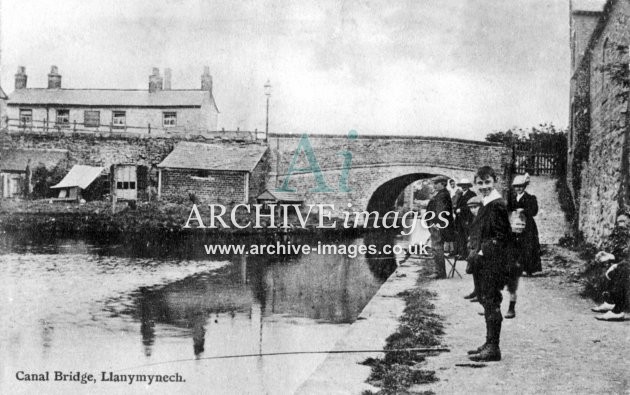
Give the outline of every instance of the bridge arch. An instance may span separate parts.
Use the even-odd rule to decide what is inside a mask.
[[[368,211],[376,211],[382,214],[395,208],[395,201],[404,189],[415,181],[435,177],[433,176],[441,175],[458,180],[465,177],[471,179],[474,175],[474,171],[466,169],[454,169],[423,166],[401,166],[389,167],[387,174],[382,177],[375,177],[365,192],[365,199],[362,206]]]
[[[395,204],[399,196],[406,188],[408,186],[416,181],[433,177],[439,174],[414,173],[394,178],[377,187],[376,189],[369,198],[366,209],[368,212],[376,211],[382,214],[395,209]]]
[[[332,214],[341,214],[345,211],[363,211],[369,209],[379,211],[387,210],[406,186],[417,180],[442,175],[459,180],[464,177],[472,178],[478,167],[490,164],[501,176],[509,162],[510,154],[504,146],[486,142],[430,137],[372,136],[361,136],[357,139],[349,139],[345,136],[331,135],[309,136],[313,151],[321,170],[321,175],[329,187],[329,192],[314,192],[316,185],[313,172],[291,172],[288,184],[303,200],[305,204],[322,204],[333,205]],[[294,135],[273,135],[270,139],[272,169],[267,184],[269,188],[278,188],[284,181],[301,137]],[[297,168],[310,168],[302,152],[297,163]],[[351,157],[349,168],[347,160]]]

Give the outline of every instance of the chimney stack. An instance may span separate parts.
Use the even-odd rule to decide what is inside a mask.
[[[208,91],[212,93],[212,86],[213,82],[212,81],[212,77],[210,74],[210,70],[209,66],[205,66],[203,75],[201,77],[201,90]]]
[[[23,66],[18,66],[18,69],[16,74],[15,75],[15,90],[24,89],[26,89],[27,85],[27,76],[25,73],[25,67]]]
[[[61,87],[61,76],[58,72],[58,70],[57,66],[53,65],[49,74],[48,75],[48,89],[60,89]]]
[[[150,93],[154,93],[162,90],[163,88],[163,80],[162,76],[160,76],[159,68],[154,67],[152,73],[149,77],[149,91]]]
[[[163,89],[166,90],[171,90],[171,74],[172,72],[170,68],[165,68],[164,71],[164,80]]]

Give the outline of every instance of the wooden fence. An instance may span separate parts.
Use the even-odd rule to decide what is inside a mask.
[[[19,119],[5,118],[4,125],[9,132],[38,133],[62,133],[66,132],[86,134],[107,133],[117,135],[127,135],[132,136],[143,135],[149,137],[171,137],[181,135],[215,137],[220,137],[251,140],[264,140],[265,136],[264,131],[255,130],[253,131],[247,131],[238,129],[234,131],[219,130],[215,131],[185,127],[175,127],[169,128],[159,127],[155,127],[150,124],[143,126],[126,125],[120,126],[109,124],[101,124],[97,126],[87,125],[76,121],[72,122],[62,123],[47,121],[33,120],[26,122]]]

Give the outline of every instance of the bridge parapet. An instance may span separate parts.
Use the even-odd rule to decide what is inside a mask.
[[[350,203],[354,209],[364,210],[379,187],[386,185],[387,194],[381,196],[382,187],[377,197],[387,200],[379,207],[384,208],[389,206],[406,185],[416,180],[439,174],[458,179],[465,177],[471,178],[479,166],[490,165],[501,175],[509,161],[509,152],[504,146],[492,143],[443,138],[387,136],[361,136],[353,140],[349,139],[345,136],[315,135],[307,137],[327,186],[335,191],[325,193],[312,191],[317,185],[314,175],[309,172],[302,174],[294,173],[290,175],[288,186],[304,197],[307,204],[327,203],[346,211]],[[274,188],[282,185],[302,136],[296,135],[272,135],[268,141],[272,152],[272,171],[267,187]],[[340,191],[342,172],[344,161],[343,151],[348,151],[353,155],[347,181],[350,192]],[[299,152],[295,168],[309,168],[310,165],[304,152]]]

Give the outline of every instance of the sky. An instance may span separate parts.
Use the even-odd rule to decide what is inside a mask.
[[[272,82],[269,128],[271,132],[344,134],[353,128],[360,134],[393,134],[449,137],[481,140],[489,132],[516,127],[528,128],[546,122],[563,128],[568,122],[569,72],[569,0],[355,0],[211,0],[2,0],[1,83],[7,94],[13,91],[17,65],[26,66],[29,87],[45,87],[51,64],[58,66],[64,88],[89,88],[146,89],[152,67],[171,68],[173,89],[199,88],[204,65],[210,67],[214,82],[214,96],[220,111],[219,128],[249,130],[265,128],[265,81]]]

